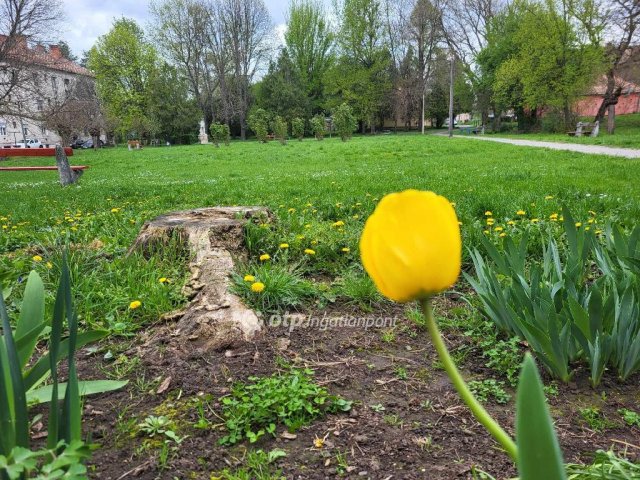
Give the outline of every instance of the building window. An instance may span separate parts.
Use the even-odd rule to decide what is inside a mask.
[[[44,101],[42,99],[38,99],[37,102],[37,110],[41,112],[44,108]]]
[[[7,134],[6,125],[0,125],[0,134],[1,136],[5,136]]]
[[[55,76],[52,76],[51,79],[51,83],[54,95],[57,96],[58,92],[58,88],[57,79]]]
[[[64,87],[65,93],[69,94],[70,92],[70,80],[68,79],[64,79]]]

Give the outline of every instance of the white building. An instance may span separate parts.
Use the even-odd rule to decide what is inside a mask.
[[[5,92],[0,92],[0,98],[3,102],[0,106],[0,145],[14,144],[25,139],[37,139],[44,144],[55,144],[62,140],[55,131],[50,130],[46,123],[47,116],[54,112],[57,106],[64,104],[81,81],[91,86],[93,92],[93,75],[89,70],[63,57],[62,53],[58,45],[37,45],[30,47],[24,37],[12,38],[11,47],[4,49],[3,55],[0,59],[4,63],[0,69],[0,85],[4,85]],[[76,132],[77,125],[74,129],[74,135],[89,136],[89,131]],[[8,42],[8,37],[0,34],[0,46]],[[11,87],[11,77],[17,78]]]

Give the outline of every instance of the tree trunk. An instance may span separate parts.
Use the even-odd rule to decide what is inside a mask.
[[[74,172],[71,168],[68,161],[67,157],[62,146],[56,144],[55,151],[56,165],[58,169],[59,174],[60,182],[62,186],[67,186],[75,183],[79,177],[82,173],[82,171]]]
[[[607,132],[610,134],[614,134],[615,126],[615,104],[611,105],[609,105],[608,110]]]
[[[150,337],[145,338],[146,345],[160,343],[167,346],[171,354],[184,357],[235,348],[250,340],[262,327],[262,322],[252,310],[244,305],[239,297],[229,291],[235,258],[246,256],[244,249],[245,244],[244,229],[246,222],[261,216],[268,221],[269,211],[261,207],[215,207],[169,213],[158,217],[144,225],[128,253],[140,250],[148,257],[173,239],[182,242],[193,258],[190,264],[191,278],[183,288],[183,294],[192,300],[183,310],[169,314],[164,319],[173,321],[164,328],[154,329]]]
[[[622,86],[617,86],[616,88],[614,73],[613,69],[607,72],[607,86],[602,102],[594,119],[594,122],[597,121],[603,122],[605,113],[606,113],[608,108],[612,105],[616,105],[620,96],[622,92]]]

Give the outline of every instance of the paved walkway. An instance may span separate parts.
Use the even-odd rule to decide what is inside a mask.
[[[577,144],[541,141],[501,138],[491,136],[475,135],[454,135],[455,138],[489,141],[509,144],[523,146],[554,149],[558,150],[573,151],[582,153],[615,156],[629,158],[640,158],[640,149],[619,148],[597,145]],[[448,134],[437,134],[446,136]]]

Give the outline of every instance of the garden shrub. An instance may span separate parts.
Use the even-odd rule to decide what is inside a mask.
[[[273,123],[273,129],[275,137],[279,140],[282,145],[286,144],[287,137],[288,133],[288,126],[286,121],[280,116],[276,116]]]
[[[248,124],[250,128],[255,134],[257,139],[263,143],[266,143],[268,138],[269,115],[264,109],[258,108],[251,112],[248,118]]]
[[[300,141],[302,141],[302,140],[304,136],[304,120],[298,117],[297,117],[292,120],[291,125],[292,123],[292,135]]]
[[[313,134],[317,140],[323,140],[325,133],[325,120],[324,116],[318,114],[311,118],[310,121],[311,129]]]
[[[212,139],[216,147],[219,147],[221,142],[228,146],[230,143],[230,130],[228,125],[215,122],[210,125],[210,130],[212,137]]]
[[[333,123],[338,134],[343,141],[349,140],[357,127],[357,123],[351,107],[348,104],[344,103],[335,110],[333,117]]]

